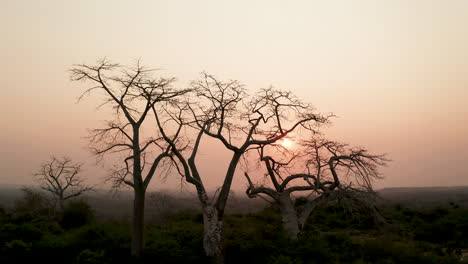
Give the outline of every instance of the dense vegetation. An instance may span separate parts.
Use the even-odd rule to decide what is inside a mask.
[[[394,205],[382,205],[380,209],[388,223],[376,223],[372,216],[351,217],[349,213],[337,206],[321,207],[312,214],[306,225],[304,232],[297,241],[287,239],[282,229],[281,218],[277,206],[271,206],[257,213],[227,215],[225,226],[225,253],[226,263],[467,263],[460,260],[461,250],[468,247],[468,208],[453,204],[443,207],[435,207],[427,209],[413,209],[401,204]],[[49,208],[38,208],[38,204],[28,205],[24,201],[11,210],[0,209],[0,263],[26,262],[40,260],[49,263],[127,263],[136,262],[130,255],[130,224],[123,221],[101,221],[96,219],[91,208],[84,202],[69,203],[60,214],[51,215]],[[158,222],[146,224],[146,247],[144,256],[137,262],[144,263],[209,263],[202,248],[203,228],[203,218],[201,213],[194,211],[186,211],[172,214]]]

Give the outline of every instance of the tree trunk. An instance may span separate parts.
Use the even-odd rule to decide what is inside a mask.
[[[215,263],[220,264],[224,263],[223,246],[223,223],[218,214],[218,211],[214,205],[208,205],[203,207],[204,232],[204,238],[203,243],[205,252],[207,256],[212,257]]]
[[[134,202],[133,208],[132,229],[131,251],[131,255],[135,257],[139,257],[142,255],[144,247],[144,218],[145,192],[146,190],[143,184],[141,166],[141,153],[139,139],[139,124],[132,124],[133,128],[133,176]]]
[[[297,213],[295,209],[292,201],[290,197],[289,193],[281,193],[279,196],[277,201],[278,201],[280,208],[283,224],[283,226],[287,233],[289,238],[293,239],[297,239],[300,231],[298,222]]]
[[[58,202],[59,204],[59,208],[62,212],[64,209],[64,201],[62,197],[60,197]]]
[[[131,252],[132,256],[140,257],[143,251],[144,247],[144,238],[143,234],[144,226],[144,212],[145,194],[145,190],[139,190],[135,189],[135,193],[133,209],[132,230]]]
[[[300,230],[302,231],[306,222],[310,215],[321,202],[323,202],[323,199],[319,198],[315,200],[308,201],[304,207],[298,218],[298,222]]]

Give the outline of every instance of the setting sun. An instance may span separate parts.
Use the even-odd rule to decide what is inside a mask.
[[[280,144],[285,148],[287,149],[291,149],[294,145],[294,142],[292,140],[285,138],[287,139],[282,140]]]

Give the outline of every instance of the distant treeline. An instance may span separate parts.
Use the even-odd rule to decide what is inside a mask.
[[[387,188],[376,191],[381,198],[380,202],[384,204],[393,203],[404,203],[407,207],[424,209],[439,206],[450,206],[452,203],[462,207],[468,207],[468,187],[464,186],[460,187],[409,187]],[[83,199],[91,206],[95,213],[97,218],[101,220],[121,220],[131,216],[132,193],[128,191],[113,192],[108,190],[97,190],[86,195]],[[147,211],[146,218],[150,221],[161,217],[161,214],[171,214],[177,212],[189,210],[199,210],[199,206],[196,200],[196,195],[189,192],[167,191],[152,192],[148,191]],[[261,199],[250,199],[243,193],[233,193],[227,207],[227,214],[238,213],[250,213],[257,212],[265,208],[269,203]],[[0,204],[5,208],[12,208],[15,201],[22,196],[21,185],[0,185]]]

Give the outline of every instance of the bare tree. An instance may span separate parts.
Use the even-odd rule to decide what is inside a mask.
[[[82,96],[86,95],[93,91],[100,91],[104,96],[104,101],[102,105],[110,105],[114,111],[115,118],[102,128],[92,130],[89,138],[92,151],[99,157],[112,154],[123,161],[112,170],[110,177],[116,189],[123,184],[131,187],[134,193],[131,252],[133,256],[140,256],[144,248],[144,241],[143,237],[145,198],[146,190],[158,167],[163,164],[165,159],[171,155],[171,149],[160,136],[145,136],[143,127],[151,120],[147,118],[153,111],[157,112],[160,104],[174,101],[188,91],[173,87],[174,78],[157,78],[152,76],[152,70],[145,69],[138,61],[135,67],[124,67],[101,59],[96,65],[76,65],[71,71],[71,79],[77,81],[86,81],[92,84],[91,88],[85,91]],[[174,142],[178,135],[169,135]]]
[[[216,262],[220,263],[224,262],[223,253],[223,218],[224,212],[237,166],[243,154],[261,145],[271,144],[279,140],[296,130],[303,128],[313,130],[316,126],[327,122],[328,116],[315,113],[314,109],[293,96],[290,92],[279,91],[272,88],[262,90],[253,96],[249,96],[241,84],[237,81],[231,81],[223,82],[208,74],[204,73],[201,79],[191,83],[192,94],[190,102],[175,109],[170,116],[180,127],[184,126],[191,132],[187,133],[197,135],[189,147],[185,146],[182,148],[167,136],[161,124],[163,121],[156,112],[155,115],[162,135],[171,146],[180,166],[179,170],[187,182],[195,186],[204,217],[204,248],[207,255],[213,257]],[[232,157],[227,167],[222,186],[210,198],[203,182],[196,159],[201,140],[204,135],[221,142],[226,149],[232,152]]]
[[[68,200],[81,195],[86,192],[87,192],[93,189],[84,183],[83,179],[79,174],[81,171],[82,164],[74,163],[70,158],[66,157],[60,158],[52,157],[50,160],[42,164],[38,172],[33,174],[40,183],[40,188],[51,194],[53,200],[55,205],[58,204],[60,209],[64,209],[64,203]]]
[[[307,219],[314,209],[320,204],[332,201],[337,201],[351,211],[365,211],[374,213],[376,217],[380,216],[376,210],[373,202],[376,197],[372,187],[372,180],[382,178],[378,171],[379,166],[383,166],[387,161],[384,155],[378,155],[370,154],[365,148],[350,147],[346,144],[331,141],[321,138],[316,135],[310,139],[303,141],[295,152],[280,147],[281,152],[287,152],[287,158],[277,155],[278,146],[271,151],[271,146],[263,146],[259,148],[258,155],[265,168],[265,177],[269,180],[269,184],[254,184],[248,173],[244,172],[249,184],[246,193],[251,198],[266,195],[274,200],[279,206],[281,212],[284,228],[290,238],[296,239],[302,230]],[[296,192],[308,192],[309,199],[301,211],[295,209],[292,194]],[[268,156],[266,152],[271,152],[273,155]],[[266,149],[270,147],[270,151]]]

